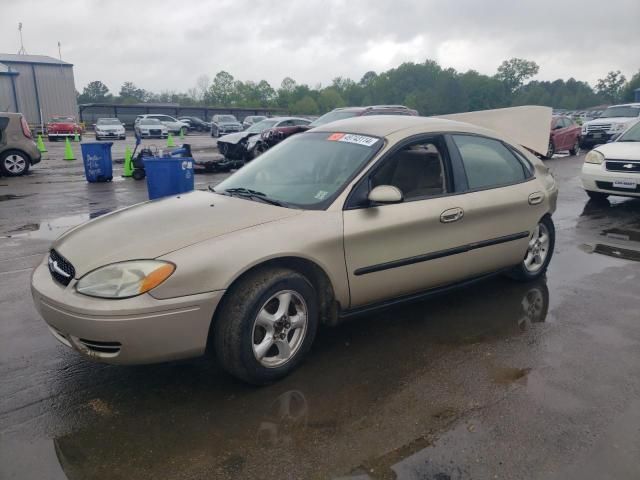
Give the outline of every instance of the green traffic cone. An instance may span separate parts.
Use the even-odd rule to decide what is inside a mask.
[[[123,177],[132,177],[133,170],[132,165],[132,153],[129,147],[127,146],[126,145],[124,157],[124,162]]]
[[[175,147],[175,143],[173,137],[171,133],[168,133],[167,142],[167,147]]]
[[[75,160],[75,159],[74,155],[68,136],[65,141],[65,147],[64,160]]]
[[[179,134],[179,138],[182,140],[184,140],[184,129],[181,128]]]
[[[41,134],[38,134],[37,139],[37,148],[39,152],[43,153],[47,152],[47,150],[44,144]]]
[[[77,130],[74,134],[74,140],[72,141],[77,142],[79,142],[80,141],[79,136],[77,132]]]

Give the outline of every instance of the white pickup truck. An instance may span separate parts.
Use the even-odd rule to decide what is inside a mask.
[[[583,124],[581,132],[581,148],[592,148],[594,145],[607,143],[613,137],[621,133],[633,124],[640,120],[640,103],[631,103],[611,106],[605,109],[599,117]]]

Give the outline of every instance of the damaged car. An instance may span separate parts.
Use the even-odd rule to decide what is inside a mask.
[[[253,125],[244,131],[223,136],[217,141],[218,150],[225,157],[217,164],[217,169],[223,171],[238,168],[254,158],[275,144],[293,134],[308,129],[311,120],[295,117],[275,117],[264,120]]]
[[[285,377],[301,364],[314,342],[318,327],[407,301],[413,301],[501,273],[520,281],[533,281],[543,277],[553,254],[555,235],[553,219],[558,193],[556,182],[543,162],[528,151],[547,152],[551,108],[544,107],[516,107],[529,124],[519,124],[511,109],[469,113],[465,121],[407,116],[358,117],[324,125],[285,140],[213,188],[150,201],[112,212],[72,229],[57,239],[31,275],[34,303],[56,340],[92,360],[115,364],[141,364],[196,357],[210,350],[229,373],[252,384],[266,384]]]

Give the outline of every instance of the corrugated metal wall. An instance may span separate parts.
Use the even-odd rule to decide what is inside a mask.
[[[53,115],[68,115],[77,116],[78,112],[72,66],[2,62],[20,74],[15,77],[16,89],[20,112],[24,114],[28,122],[34,124],[40,123],[40,113],[38,109],[38,98],[40,103],[44,123]],[[13,105],[13,95],[9,77],[2,75],[0,79],[0,107],[4,107],[4,103]],[[6,82],[8,86],[8,90],[3,86]],[[37,84],[37,91],[34,79],[34,73]]]
[[[0,111],[16,112],[17,108],[14,101],[11,79],[11,75],[0,75]]]

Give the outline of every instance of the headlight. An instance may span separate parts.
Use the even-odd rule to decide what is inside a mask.
[[[587,134],[587,126],[585,125],[583,125],[581,129],[581,133],[583,134]]]
[[[624,124],[613,124],[611,128],[612,131],[616,131],[616,132],[624,130],[626,125]]]
[[[593,151],[588,152],[586,156],[585,157],[585,163],[600,164],[602,164],[605,158],[603,154],[596,150],[591,150]]]
[[[141,260],[117,263],[105,266],[88,273],[81,278],[76,285],[77,292],[88,296],[101,298],[118,299],[133,297],[148,292],[162,283],[175,271],[175,265],[167,262],[154,260]]]

